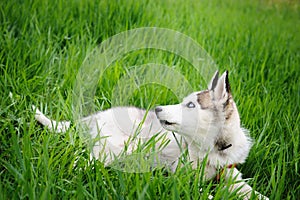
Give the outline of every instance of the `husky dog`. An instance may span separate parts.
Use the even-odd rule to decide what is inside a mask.
[[[96,113],[82,119],[81,122],[88,127],[88,131],[92,138],[100,137],[93,147],[92,156],[104,162],[108,165],[112,162],[116,155],[120,154],[125,147],[134,150],[137,144],[128,144],[133,133],[139,128],[138,137],[146,141],[158,133],[164,133],[169,143],[159,152],[159,159],[168,166],[175,171],[182,149],[186,149],[193,167],[205,160],[205,178],[208,180],[218,176],[220,171],[225,181],[235,180],[229,186],[229,191],[236,191],[246,199],[250,199],[251,195],[255,195],[260,199],[269,199],[254,190],[242,179],[241,174],[235,166],[237,164],[244,163],[250,150],[252,142],[247,130],[242,128],[240,124],[240,119],[236,105],[231,94],[227,70],[219,79],[219,74],[217,70],[210,82],[207,90],[192,93],[185,98],[181,103],[174,105],[160,106],[156,107],[154,111],[147,111],[133,107],[117,107]],[[64,132],[68,130],[70,126],[70,121],[61,122],[57,122],[48,118],[33,106],[33,108],[36,112],[35,117],[38,122],[57,132]],[[104,153],[105,159],[102,158]]]

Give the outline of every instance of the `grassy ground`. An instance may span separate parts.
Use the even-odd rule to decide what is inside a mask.
[[[89,156],[85,144],[74,129],[65,135],[55,135],[35,123],[30,105],[35,104],[56,119],[72,119],[72,88],[77,73],[86,55],[102,41],[119,32],[138,27],[155,26],[173,29],[186,34],[203,46],[216,62],[221,71],[228,69],[234,97],[238,105],[243,124],[251,131],[251,135],[256,141],[245,164],[239,167],[246,178],[253,177],[250,182],[257,190],[273,199],[297,199],[300,195],[299,147],[300,101],[300,9],[297,1],[237,1],[231,0],[195,1],[149,1],[145,2],[123,1],[46,1],[12,1],[0,2],[0,123],[0,199],[81,199],[85,198],[108,199],[191,199],[206,198],[207,192],[212,193],[216,199],[237,199],[222,190],[222,186],[202,182],[198,171],[185,167],[173,174],[167,174],[162,170],[140,174],[127,173],[104,167],[101,163],[87,164]],[[100,108],[108,108],[111,104],[112,88],[125,72],[124,66],[129,66],[150,61],[162,62],[179,70],[196,90],[199,82],[196,75],[181,65],[187,64],[175,56],[159,52],[154,53],[140,52],[141,56],[136,52],[116,63],[105,73],[107,78],[100,80],[96,103]],[[177,102],[176,98],[167,89],[160,88],[163,92],[159,94],[154,93],[159,86],[145,86],[132,97],[131,104],[146,108],[150,105]],[[198,192],[202,186],[204,193]]]

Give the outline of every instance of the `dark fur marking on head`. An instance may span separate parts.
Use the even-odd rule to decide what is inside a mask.
[[[197,101],[203,110],[204,109],[208,109],[208,108],[213,106],[211,99],[210,94],[208,90],[206,90],[197,94]]]
[[[230,118],[234,111],[234,107],[232,97],[229,93],[228,99],[226,101],[223,105],[223,110],[225,113],[225,119],[228,120]]]
[[[228,98],[226,100],[223,104],[223,110],[225,111],[228,105],[230,105],[232,98],[231,94],[228,94]]]
[[[233,113],[233,110],[229,110],[228,114],[227,112],[225,118],[226,120],[230,119]]]

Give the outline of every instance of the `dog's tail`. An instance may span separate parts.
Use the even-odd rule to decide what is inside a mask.
[[[45,116],[40,110],[35,107],[37,106],[32,105],[32,108],[35,112],[35,119],[44,126],[45,126],[54,131],[58,133],[63,133],[67,131],[70,127],[70,121],[64,121],[58,122],[54,120],[52,120]]]

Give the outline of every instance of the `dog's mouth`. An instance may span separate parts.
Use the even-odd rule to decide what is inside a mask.
[[[176,124],[177,123],[170,122],[166,120],[160,120],[160,122],[162,125],[171,126]]]

